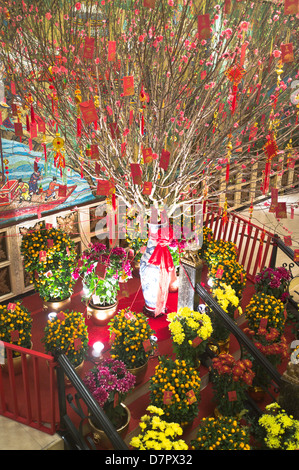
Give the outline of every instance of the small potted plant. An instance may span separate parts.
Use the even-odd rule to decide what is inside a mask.
[[[254,373],[252,369],[252,363],[249,359],[239,360],[235,360],[233,356],[229,354],[222,354],[217,357],[212,359],[211,374],[211,380],[215,399],[217,403],[217,406],[215,410],[216,418],[219,414],[225,416],[238,417],[243,413],[246,399],[246,395],[245,393],[252,384]]]
[[[215,265],[217,266],[221,262],[225,260],[237,260],[237,248],[234,243],[229,241],[225,241],[220,239],[221,240],[214,240],[210,243],[205,252],[205,258],[207,263],[209,267]]]
[[[242,314],[242,309],[240,306],[240,301],[236,294],[235,290],[230,286],[220,282],[219,286],[212,289],[212,295],[220,306],[228,315],[232,320],[236,320],[235,319],[236,312],[238,308],[238,314]],[[211,311],[210,315],[211,315],[213,331],[212,335],[211,340],[217,344],[215,348],[212,344],[209,346],[214,352],[223,353],[229,353],[230,339],[230,334],[229,330],[225,327],[221,319],[218,315]]]
[[[22,237],[21,250],[24,260],[24,268],[30,275],[30,280],[34,285],[35,289],[40,295],[44,302],[44,307],[54,311],[68,308],[75,281],[72,276],[73,268],[77,255],[74,243],[67,234],[62,231],[55,228],[48,228],[44,227],[27,234]]]
[[[142,382],[147,370],[149,358],[156,348],[155,333],[150,326],[148,322],[148,318],[142,313],[132,312],[130,308],[126,308],[119,311],[109,323],[110,338],[111,346],[111,357],[123,361],[130,372],[134,374],[136,378],[136,385]]]
[[[269,361],[274,367],[278,367],[282,362],[285,359],[289,357],[288,345],[285,336],[281,336],[278,330],[272,327],[268,328],[262,328],[260,327],[257,332],[248,328],[244,328],[244,333],[251,339],[255,346]],[[257,401],[261,401],[264,397],[267,389],[271,383],[271,379],[265,371],[264,367],[259,364],[254,358],[248,355],[248,357],[252,362],[253,366],[252,368],[255,374],[252,385],[249,390],[250,395]]]
[[[288,289],[291,279],[291,273],[286,268],[282,267],[274,268],[269,267],[264,269],[256,275],[255,280],[255,289],[257,293],[262,292],[268,295],[271,295],[280,300],[284,303],[286,303],[289,297]]]
[[[248,327],[256,332],[258,331],[260,327],[265,328],[276,328],[279,332],[281,336],[283,334],[286,318],[285,309],[284,305],[281,300],[275,298],[274,296],[266,294],[262,292],[253,295],[250,300],[244,311],[245,312],[245,316],[248,322]]]
[[[163,419],[164,412],[162,409],[152,405],[149,405],[146,410],[150,413],[142,416],[139,424],[140,429],[140,433],[131,439],[130,444],[134,449],[141,450],[156,450],[154,451],[163,450],[188,450],[188,446],[184,440],[177,437],[183,435],[183,430],[179,424],[174,422],[168,422]]]
[[[201,421],[196,436],[196,438],[191,441],[191,446],[192,450],[251,450],[250,443],[250,434],[248,428],[241,425],[239,421],[231,417],[223,416],[219,416],[218,418],[210,417],[204,417]]]
[[[85,374],[83,381],[86,386],[92,395],[116,429],[119,434],[123,437],[128,428],[130,417],[130,409],[123,403],[129,391],[133,389],[135,382],[135,376],[128,371],[125,365],[122,361],[109,357],[105,357],[100,363]],[[102,429],[97,428],[93,421],[92,416],[90,416],[88,421],[93,431],[93,438],[95,442],[106,448],[111,445],[109,440]]]
[[[241,264],[232,259],[228,259],[219,262],[218,264],[213,264],[209,269],[208,273],[209,279],[208,284],[214,289],[218,287],[223,283],[230,286],[235,290],[237,297],[241,300],[244,290],[246,286],[246,282],[247,278],[245,269]]]
[[[188,307],[180,308],[178,312],[169,313],[167,317],[173,345],[173,348],[177,358],[184,359],[189,362],[192,367],[197,368],[199,367],[199,357],[205,352],[206,346],[213,330],[210,317],[205,313],[193,310]]]
[[[185,360],[177,359],[173,359],[167,356],[161,356],[158,364],[155,369],[155,374],[151,377],[149,386],[150,390],[150,400],[151,404],[160,408],[164,411],[164,419],[168,422],[177,422],[183,426],[191,423],[198,414],[198,407],[200,400],[200,388],[201,380],[197,371],[188,364]]]
[[[78,264],[73,273],[74,279],[81,278],[83,283],[83,300],[87,303],[88,309],[88,315],[92,317],[94,323],[100,326],[106,325],[112,317],[116,314],[118,303],[118,292],[120,288],[120,282],[125,282],[132,277],[132,273],[131,266],[126,252],[122,247],[107,248],[104,243],[96,242],[83,252]]]
[[[255,437],[258,443],[259,442],[262,449],[269,450],[297,450],[299,447],[299,420],[295,419],[291,416],[277,403],[271,403],[265,407],[265,413],[259,418],[257,427],[255,427]]]
[[[32,328],[32,318],[28,310],[19,301],[15,303],[10,303],[7,305],[0,305],[0,340],[10,344],[16,345],[28,349],[32,348],[31,336]],[[13,350],[12,355],[14,366],[15,373],[20,373],[22,366],[20,353]],[[8,367],[7,358],[2,366],[3,370],[7,371]],[[5,351],[5,357],[6,355],[6,349]]]
[[[84,318],[82,313],[74,311],[68,312],[64,312],[60,311],[53,318],[49,319],[44,330],[44,335],[42,339],[45,349],[47,353],[53,354],[58,350],[66,355],[69,360],[75,368],[78,374],[82,370],[88,349],[88,333]]]

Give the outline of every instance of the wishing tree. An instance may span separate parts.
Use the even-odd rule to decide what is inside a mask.
[[[144,208],[167,206],[169,216],[180,206],[227,194],[228,181],[241,165],[249,166],[258,160],[265,162],[262,192],[268,194],[271,163],[280,153],[290,152],[294,159],[298,151],[298,108],[295,94],[298,75],[298,30],[299,0],[270,1],[250,0],[203,1],[199,0],[111,0],[75,2],[68,0],[16,0],[5,2],[1,9],[1,39],[0,60],[3,66],[7,101],[10,105],[16,134],[21,139],[24,134],[43,145],[45,157],[63,172],[66,165],[76,169],[87,179],[95,195],[121,198],[128,207],[134,203]],[[225,171],[225,187],[220,189],[216,183]]]

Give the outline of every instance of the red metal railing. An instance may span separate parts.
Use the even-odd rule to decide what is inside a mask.
[[[1,343],[5,346],[6,356],[6,362],[0,366],[0,414],[11,419],[49,434],[54,434],[56,430],[55,410],[56,408],[56,389],[54,368],[55,364],[53,357],[33,350],[24,348],[4,342]],[[13,352],[21,353],[16,360],[13,356]]]
[[[273,248],[273,242],[274,234],[250,222],[250,221],[238,214],[233,212],[228,212],[226,222],[223,216],[223,210],[218,208],[216,212],[210,206],[205,216],[205,226],[212,229],[214,238],[234,242],[238,248],[238,261],[246,270],[248,279],[253,281],[257,273],[261,271],[264,267],[269,267]]]

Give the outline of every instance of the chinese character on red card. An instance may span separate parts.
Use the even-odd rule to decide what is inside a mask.
[[[123,77],[123,88],[124,96],[129,96],[134,95],[134,77],[132,76],[127,76]]]
[[[19,340],[19,331],[17,330],[13,330],[15,331],[11,331],[11,341],[14,342]]]
[[[210,28],[210,19],[209,14],[205,14],[203,15],[199,15],[198,18],[198,38],[199,40],[203,39],[207,39],[209,38],[211,33]]]
[[[59,197],[66,197],[67,191],[67,186],[65,185],[59,185],[58,194]]]
[[[286,246],[292,246],[292,241],[291,236],[284,236],[284,242]]]
[[[87,124],[97,121],[98,118],[96,109],[94,105],[93,101],[89,100],[91,101],[86,101],[82,103],[80,103],[80,108],[84,122]]]
[[[137,185],[142,185],[142,173],[140,165],[137,163],[132,163],[130,164],[131,170],[131,174],[133,179],[133,183]]]
[[[189,390],[186,394],[188,402],[190,405],[197,401],[195,394],[193,390]]]
[[[267,326],[268,318],[262,317],[260,321],[260,328],[266,328]]]
[[[285,0],[284,7],[284,14],[287,15],[291,15],[299,13],[299,0]]]
[[[77,350],[81,349],[82,345],[82,342],[81,338],[75,338],[74,341],[74,347],[75,351],[79,351]]]
[[[87,37],[85,40],[84,48],[83,57],[88,59],[92,59],[93,57],[95,42],[95,38]]]
[[[149,339],[148,339],[144,341],[143,340],[143,345],[145,352],[148,352],[151,348],[151,344]]]
[[[144,182],[143,189],[142,193],[145,195],[150,195],[152,190],[152,182]]]
[[[135,321],[136,319],[136,318],[132,312],[126,312],[124,316],[125,316],[126,319]]]
[[[162,149],[161,156],[159,164],[159,167],[165,170],[166,171],[168,167],[169,163],[170,156],[170,152],[164,149]]]
[[[283,218],[287,218],[287,215],[286,202],[279,202],[277,203],[276,212],[276,218],[282,219]]]
[[[235,390],[231,391],[228,392],[228,397],[229,401],[236,401],[237,399],[237,394]]]
[[[108,46],[108,61],[115,61],[116,57],[116,41],[109,41]]]
[[[40,251],[39,256],[39,260],[42,262],[46,262],[47,258],[47,252],[45,251]]]
[[[281,57],[282,63],[289,63],[294,61],[294,59],[293,44],[291,43],[287,44],[281,44]]]
[[[152,149],[150,148],[146,148],[142,150],[143,156],[143,160],[145,164],[151,163],[153,159],[152,153]]]
[[[54,240],[52,239],[47,239],[47,244],[48,248],[50,248],[54,246]]]
[[[65,320],[65,316],[64,312],[61,311],[57,313],[56,318],[61,321],[64,321]]]
[[[8,303],[7,309],[11,311],[14,311],[16,307],[16,304],[14,303]]]
[[[171,403],[173,392],[171,391],[166,391],[168,390],[164,391],[163,398],[163,403],[166,405],[170,405]]]
[[[113,183],[111,181],[107,180],[98,180],[97,185],[97,195],[102,195],[107,196],[113,194],[115,191],[115,187]]]
[[[95,271],[97,276],[101,279],[105,279],[106,273],[106,266],[103,264],[98,262],[97,267],[96,265],[96,269]]]
[[[221,279],[224,271],[222,270],[224,269],[218,268],[216,273],[216,277],[217,279]]]
[[[194,348],[198,346],[202,341],[202,339],[198,337],[197,337],[193,339],[192,342],[192,347],[194,347]]]

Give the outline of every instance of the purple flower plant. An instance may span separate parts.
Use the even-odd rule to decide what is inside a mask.
[[[261,272],[257,274],[255,278],[256,286],[256,290],[259,292],[271,293],[273,295],[277,298],[285,302],[289,296],[287,290],[289,282],[291,279],[291,274],[287,269],[283,267],[279,267],[274,269],[269,267],[270,268],[264,268]]]

